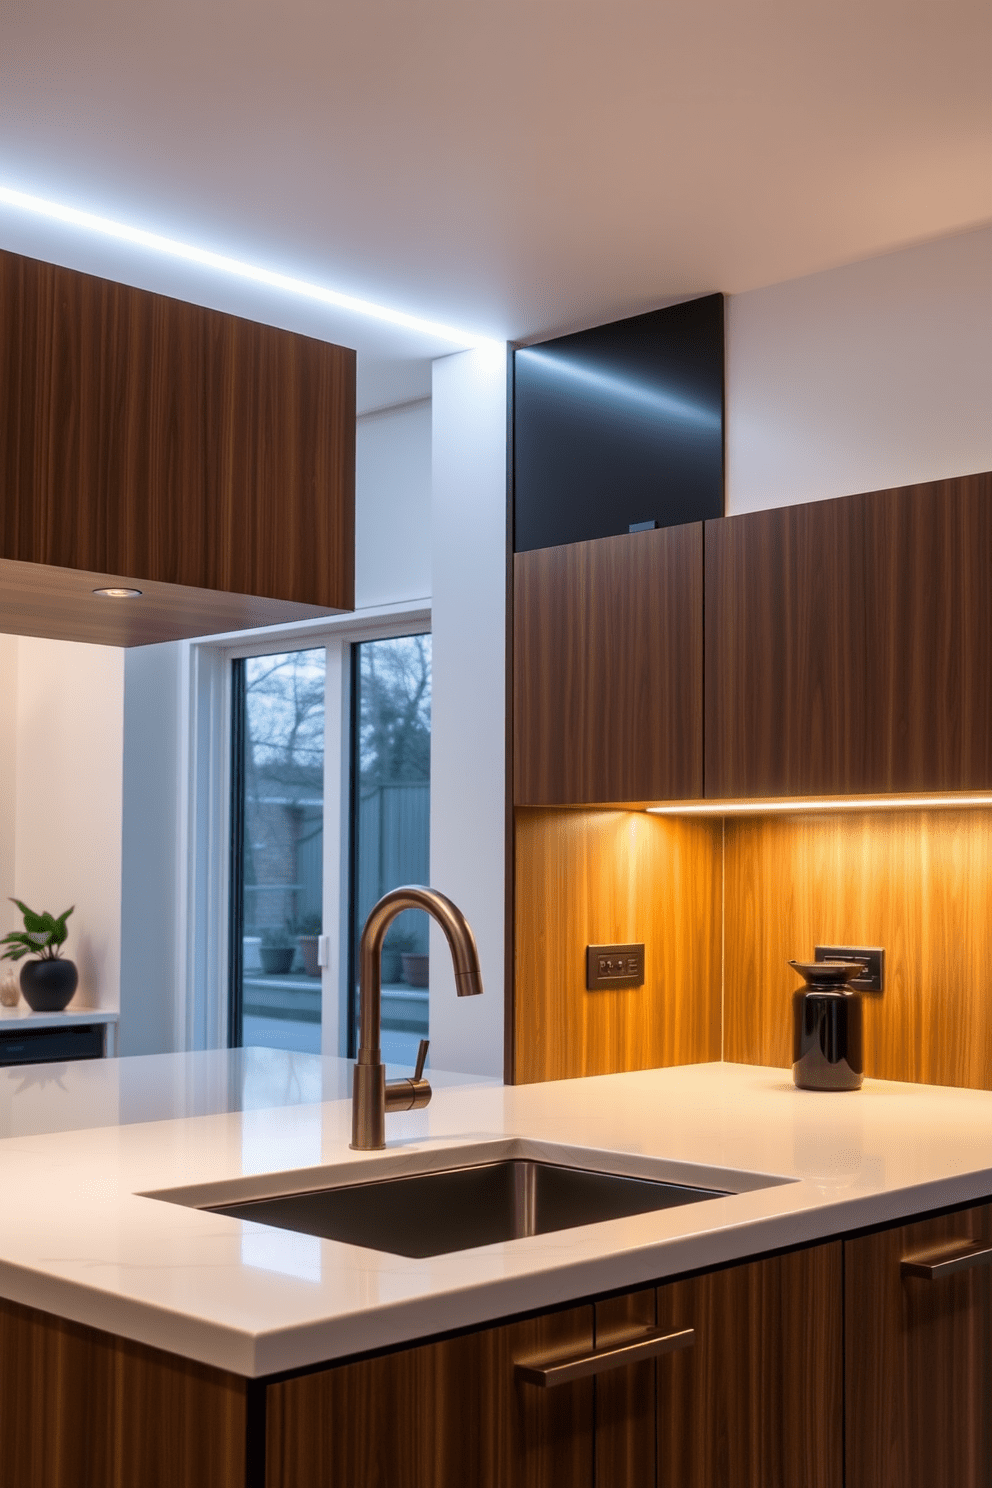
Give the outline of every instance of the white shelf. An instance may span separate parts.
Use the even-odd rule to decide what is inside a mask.
[[[22,1002],[12,1008],[0,1006],[0,1028],[8,1024],[29,1026],[39,1028],[65,1027],[81,1024],[95,1024],[116,1025],[119,1021],[119,1011],[88,1008],[69,1008],[61,1012],[35,1012]]]

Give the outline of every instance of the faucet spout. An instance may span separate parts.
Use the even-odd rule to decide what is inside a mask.
[[[354,1073],[353,1096],[352,1149],[374,1150],[385,1146],[385,1114],[388,1109],[410,1109],[425,1106],[431,1098],[431,1086],[421,1075],[424,1047],[415,1079],[386,1083],[381,1054],[381,956],[385,935],[395,916],[409,909],[424,909],[443,929],[451,954],[458,996],[479,995],[483,988],[477,948],[472,930],[459,908],[443,894],[424,886],[409,885],[387,892],[371,910],[362,933],[359,954],[360,972],[359,1051]]]

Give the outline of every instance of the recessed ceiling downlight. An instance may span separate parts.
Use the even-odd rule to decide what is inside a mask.
[[[128,587],[104,587],[100,588],[96,588],[92,591],[95,595],[117,599],[122,599],[139,597],[143,594],[140,589]]]

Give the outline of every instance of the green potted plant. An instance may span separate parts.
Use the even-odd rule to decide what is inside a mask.
[[[19,978],[22,993],[29,1006],[36,1012],[62,1012],[72,998],[78,985],[78,973],[75,963],[61,956],[61,947],[68,937],[66,922],[74,905],[57,917],[46,911],[39,913],[33,911],[21,901],[12,898],[23,916],[24,929],[9,932],[0,942],[5,947],[0,958],[16,962],[29,955],[37,957],[22,965]]]
[[[296,948],[287,926],[281,927],[268,927],[263,929],[259,949],[259,954],[263,972],[269,975],[284,975],[290,971],[295,955]]]

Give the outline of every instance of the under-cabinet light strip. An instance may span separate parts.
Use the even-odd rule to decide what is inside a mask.
[[[645,807],[652,814],[678,816],[727,816],[849,811],[992,807],[992,793],[980,794],[900,795],[837,797],[809,797],[668,802]]]
[[[474,347],[502,350],[502,342],[445,324],[425,319],[316,284],[92,213],[34,196],[0,184],[0,204],[38,216],[57,221],[106,237],[130,243],[173,258],[190,262],[297,296],[420,333],[466,349]]]

